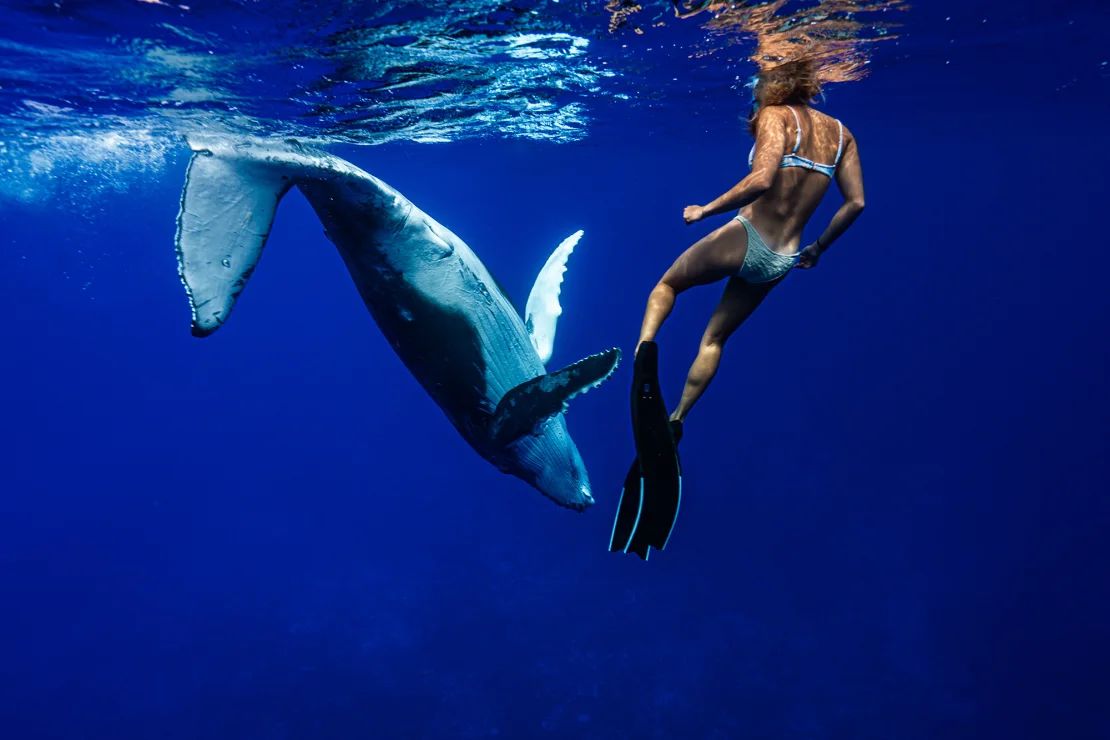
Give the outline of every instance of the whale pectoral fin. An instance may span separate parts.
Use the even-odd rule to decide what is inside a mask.
[[[550,256],[537,276],[526,302],[524,318],[531,342],[542,362],[546,363],[552,355],[557,320],[562,311],[559,301],[561,286],[568,258],[582,237],[584,232],[579,230],[559,244]]]
[[[217,155],[206,149],[197,149],[189,164],[177,223],[176,246],[180,278],[187,291],[192,312],[192,333],[196,336],[208,336],[222,325],[257,264],[270,231],[278,202],[290,186],[290,179],[275,168],[267,168],[245,160]]]
[[[531,433],[543,421],[549,417],[565,411],[567,403],[574,397],[599,385],[615,371],[620,359],[620,349],[613,348],[587,357],[560,370],[534,378],[511,389],[500,401],[495,411],[491,425],[491,437],[496,445],[504,445],[520,437]]]

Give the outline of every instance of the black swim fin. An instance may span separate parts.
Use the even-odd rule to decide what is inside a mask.
[[[667,544],[679,510],[682,484],[681,467],[677,452],[677,437],[681,435],[681,425],[669,422],[658,379],[658,346],[653,342],[645,342],[640,347],[635,360],[632,393],[632,423],[637,455],[627,475],[612,534],[610,551],[632,552],[647,560],[651,547],[662,550]]]
[[[635,457],[631,465],[625,480],[611,537],[610,552],[626,552],[639,520],[642,504],[643,489],[639,458]]]

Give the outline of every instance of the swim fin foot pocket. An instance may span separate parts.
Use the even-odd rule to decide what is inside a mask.
[[[658,345],[654,342],[643,342],[635,358],[631,399],[632,427],[637,456],[627,474],[612,533],[609,551],[634,553],[647,561],[651,546],[663,551],[669,539],[680,506],[682,482],[681,467],[677,451],[677,440],[682,434],[681,422],[670,422],[660,389],[658,375]]]

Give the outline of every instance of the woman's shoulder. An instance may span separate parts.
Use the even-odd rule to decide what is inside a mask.
[[[790,106],[784,105],[768,105],[760,109],[758,113],[758,120],[761,125],[769,125],[787,124],[788,122],[793,125],[793,118]]]
[[[838,127],[842,129],[845,142],[853,139],[854,137],[849,127],[842,119],[838,118],[827,112],[810,107],[809,109],[810,113],[835,130]]]
[[[778,105],[771,105],[765,106],[760,109],[760,114],[762,115],[766,114],[776,116],[791,116],[792,107],[783,103]]]

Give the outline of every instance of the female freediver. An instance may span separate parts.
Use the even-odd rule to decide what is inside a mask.
[[[748,123],[756,141],[749,158],[750,173],[731,189],[708,204],[687,206],[682,214],[687,225],[739,208],[739,214],[686,250],[665,273],[649,295],[638,345],[652,341],[675,304],[676,295],[692,287],[729,279],[723,295],[705,331],[678,404],[670,416],[675,436],[681,435],[681,425],[718,370],[724,343],[793,267],[812,269],[824,253],[849,227],[864,209],[863,178],[856,139],[841,122],[810,107],[822,89],[813,62],[796,60],[760,72],[754,90],[754,111]],[[834,180],[845,200],[817,240],[799,251],[803,230]]]

